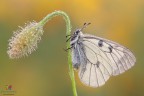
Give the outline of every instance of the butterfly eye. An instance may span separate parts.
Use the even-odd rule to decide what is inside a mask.
[[[78,30],[74,33],[78,35],[80,31]]]

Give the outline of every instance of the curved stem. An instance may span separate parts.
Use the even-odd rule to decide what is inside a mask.
[[[62,16],[64,19],[66,23],[66,36],[69,36],[71,33],[71,26],[70,19],[66,13],[62,11],[56,11],[54,12],[53,12],[47,15],[44,19],[39,22],[39,24],[41,24],[43,26],[50,20],[54,17],[58,16]],[[71,60],[72,60],[71,57],[71,50],[68,50],[68,58],[69,70],[69,74],[71,79],[73,92],[74,96],[77,96],[77,92],[76,88],[75,77],[73,68]],[[67,43],[67,48],[70,48],[70,39]]]

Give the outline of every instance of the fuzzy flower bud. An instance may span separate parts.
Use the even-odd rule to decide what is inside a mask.
[[[13,37],[9,40],[9,45],[7,53],[8,53],[9,57],[13,59],[15,58],[19,58],[23,56],[27,56],[27,55],[32,53],[35,49],[36,51],[37,45],[37,44],[40,40],[43,33],[43,25],[42,27],[39,23],[33,22],[30,23],[25,26],[25,28],[21,28],[21,29],[15,32],[14,33]]]

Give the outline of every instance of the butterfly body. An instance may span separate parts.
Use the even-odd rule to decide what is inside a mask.
[[[79,29],[75,31],[71,37],[71,43],[70,41],[71,47],[72,59],[73,67],[77,70],[79,71],[79,77],[82,82],[86,85],[92,87],[98,87],[104,85],[107,80],[108,80],[110,76],[113,76],[118,75],[124,72],[129,69],[134,65],[136,61],[135,57],[131,51],[125,47],[119,44],[109,40],[95,36],[87,34],[83,34],[81,30],[82,29]]]
[[[82,39],[83,41],[83,33],[78,30],[75,32],[74,33],[71,39],[72,54],[73,67],[74,67],[77,71],[82,63],[84,68],[85,64],[87,64],[87,61],[84,53],[85,51],[84,47],[83,46]]]

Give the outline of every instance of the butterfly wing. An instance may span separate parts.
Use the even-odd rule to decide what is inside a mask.
[[[107,80],[108,80],[111,75],[116,76],[114,75],[118,75],[124,72],[129,69],[134,65],[136,61],[135,57],[132,52],[128,49],[124,47],[119,44],[109,40],[98,37],[91,35],[89,35],[85,34],[81,42],[82,43],[81,45],[84,49],[85,58],[87,58],[87,65],[86,63],[84,68],[82,65],[84,64],[80,64],[79,75],[80,78],[82,82],[86,85],[93,87],[98,87],[104,85]]]

